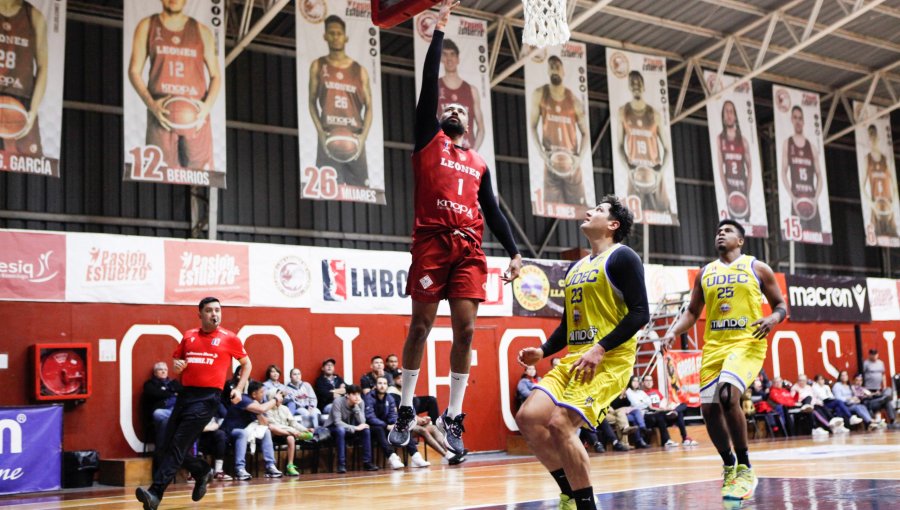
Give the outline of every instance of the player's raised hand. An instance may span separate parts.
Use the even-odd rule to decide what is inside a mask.
[[[438,18],[435,25],[435,29],[443,31],[444,27],[445,27],[449,20],[450,12],[460,4],[459,0],[444,0],[441,4],[439,9]]]
[[[584,383],[590,382],[593,378],[597,368],[601,363],[606,352],[603,347],[598,344],[590,349],[575,362],[569,372],[574,374],[575,381],[580,380]]]
[[[508,269],[500,276],[503,282],[508,283],[516,279],[519,275],[522,268],[522,262],[521,255],[518,254],[511,259]]]
[[[775,325],[779,324],[779,319],[774,316],[774,313],[768,316],[760,319],[750,325],[751,328],[757,325],[757,327],[753,334],[754,338],[759,339],[765,338]]]
[[[528,347],[519,351],[517,358],[519,364],[524,367],[533,366],[543,359],[543,353],[542,349],[535,347]]]

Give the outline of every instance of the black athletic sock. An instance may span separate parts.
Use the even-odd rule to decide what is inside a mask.
[[[748,449],[735,449],[735,455],[737,459],[738,464],[746,465],[749,469],[751,466],[749,459],[749,454]]]
[[[588,486],[588,487],[580,489],[574,491],[573,499],[575,500],[577,510],[596,510],[595,500],[592,486]]]
[[[718,451],[723,461],[723,465],[731,467],[735,465],[735,457],[731,451],[727,450],[728,451]]]
[[[567,479],[563,468],[550,473],[558,485],[561,493],[571,498],[573,497],[573,491]]]

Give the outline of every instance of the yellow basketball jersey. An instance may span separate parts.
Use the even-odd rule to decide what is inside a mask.
[[[742,255],[728,266],[717,259],[704,268],[701,283],[706,305],[706,323],[704,337],[704,342],[752,338],[753,334],[750,325],[762,317],[762,296],[760,282],[752,267],[754,256]]]
[[[608,279],[606,269],[607,262],[612,253],[623,245],[616,244],[592,259],[590,255],[577,262],[569,271],[566,277],[565,295],[566,303],[568,342],[569,355],[584,352],[602,339],[611,332],[628,312],[627,306],[619,292]]]

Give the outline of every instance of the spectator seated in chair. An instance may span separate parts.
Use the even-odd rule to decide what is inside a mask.
[[[822,401],[825,407],[835,415],[843,420],[845,427],[855,425],[863,421],[860,417],[853,415],[849,408],[842,400],[835,398],[831,388],[826,382],[824,376],[820,375],[816,375],[812,387],[815,398]]]
[[[786,418],[783,406],[770,401],[770,390],[766,388],[763,378],[756,378],[749,389],[751,401],[753,405],[757,418],[762,417],[766,422],[772,434],[783,434],[786,438],[789,434],[787,427],[788,418]]]
[[[863,385],[872,395],[872,399],[875,407],[882,409],[886,412],[888,421],[891,422],[888,426],[894,428],[900,425],[896,418],[896,411],[893,390],[886,377],[885,366],[883,361],[879,359],[879,355],[877,349],[870,349],[868,352],[868,358],[863,361]]]
[[[872,392],[865,388],[863,384],[864,378],[863,374],[856,374],[851,385],[851,390],[856,398],[869,410],[870,414],[873,418],[873,422],[879,428],[885,428],[888,422],[883,418],[879,418],[880,411],[883,410],[887,413],[887,401],[885,397],[873,394]]]
[[[153,424],[154,442],[158,451],[162,448],[162,443],[165,437],[165,429],[172,412],[178,394],[182,389],[181,383],[177,380],[168,378],[169,367],[165,362],[161,361],[154,364],[152,377],[144,383],[142,397],[144,418],[150,417],[151,421],[147,425]]]
[[[261,441],[264,460],[266,465],[265,474],[266,478],[278,478],[283,475],[276,467],[272,437],[265,413],[276,407],[277,403],[274,399],[262,404],[265,390],[262,383],[251,380],[248,386],[248,393],[243,395],[241,401],[229,407],[223,423],[222,428],[234,444],[235,450],[235,479],[240,480],[248,480],[252,477],[246,469],[246,458],[248,443],[251,443],[251,448],[254,452],[256,439]]]
[[[283,390],[284,385],[281,381],[281,370],[277,365],[273,364],[267,367],[266,372],[267,379],[263,383],[264,391],[264,395],[268,395],[270,389],[279,389]]]
[[[306,428],[313,430],[319,427],[321,412],[318,408],[318,399],[313,388],[309,383],[302,380],[302,374],[300,368],[293,368],[290,372],[290,380],[282,389],[285,396],[285,404]]]
[[[591,448],[597,453],[605,453],[606,449],[605,444],[610,443],[615,451],[629,451],[630,449],[627,445],[620,441],[613,429],[612,424],[615,419],[609,420],[607,415],[599,422],[595,432],[584,426],[580,428],[579,435],[582,443]]]
[[[346,387],[346,395],[336,397],[334,401],[326,422],[335,441],[338,461],[337,466],[337,473],[346,473],[346,439],[360,437],[363,452],[363,462],[365,471],[378,471],[378,467],[372,463],[371,432],[365,418],[365,404],[362,398],[362,391],[358,386],[350,385]]]
[[[874,422],[869,410],[854,393],[850,381],[848,371],[844,370],[839,373],[838,380],[833,385],[832,390],[834,397],[844,403],[850,411],[857,417],[861,419],[864,426],[870,430],[878,429],[878,424]]]
[[[323,361],[321,369],[321,373],[314,383],[314,389],[317,399],[317,404],[320,411],[324,414],[329,414],[331,405],[336,397],[345,395],[346,391],[346,385],[341,376],[335,373],[335,361],[332,357]]]
[[[394,446],[388,442],[387,435],[397,422],[397,408],[394,399],[387,392],[388,385],[386,376],[377,376],[375,388],[364,396],[366,421],[370,428],[372,436],[376,443],[382,450],[384,455],[392,469],[401,469],[405,467],[397,453]],[[412,439],[405,447],[410,457],[410,466],[415,467],[425,467],[430,465],[418,452],[416,442]]]
[[[397,355],[393,353],[388,355],[385,359],[385,367],[384,369],[387,375],[389,381],[394,381],[401,370],[399,366],[399,359]]]
[[[651,402],[650,409],[655,412],[659,413],[663,413],[664,418],[669,425],[676,424],[681,435],[683,446],[696,446],[698,443],[687,435],[685,420],[684,416],[687,409],[687,405],[683,403],[670,403],[666,397],[658,390],[654,386],[654,381],[651,375],[645,375],[642,381],[644,391],[650,398]]]
[[[531,393],[541,378],[537,374],[536,367],[532,366],[527,366],[524,371],[517,384],[516,393],[516,400],[515,405],[517,409]]]
[[[648,427],[653,427],[659,429],[661,445],[667,447],[677,446],[679,445],[670,438],[667,428],[667,424],[664,413],[658,412],[651,409],[651,399],[641,388],[641,382],[639,376],[632,376],[626,391],[626,395],[631,406],[632,407],[641,411],[642,417],[641,421],[636,420],[636,424],[640,427],[639,439],[643,441],[642,435],[649,432]],[[638,448],[642,447],[639,441]]]
[[[288,476],[299,476],[299,471],[294,463],[297,441],[308,441],[313,439],[313,432],[301,424],[286,405],[284,405],[285,397],[281,390],[272,388],[267,391],[267,401],[274,399],[276,403],[275,407],[266,412],[266,417],[269,422],[268,426],[274,441],[284,441],[287,446],[287,461],[285,472]]]
[[[372,370],[360,377],[360,387],[363,392],[363,397],[375,388],[377,377],[385,377],[387,381],[389,379],[385,370],[385,364],[383,359],[380,355],[376,355],[371,358],[370,368]],[[389,385],[393,385],[393,377],[388,381]]]
[[[811,385],[808,384],[808,377],[804,374],[799,374],[796,382],[791,388],[791,392],[802,405],[801,411],[806,412],[810,412],[814,415],[812,437],[823,437],[827,436],[829,430],[835,434],[845,433],[849,431],[843,426],[843,419],[836,417],[824,406],[824,402],[816,398]]]
[[[630,403],[626,395],[627,389],[618,397],[614,400],[608,409],[607,415],[607,419],[611,424],[621,442],[630,450],[636,447],[641,448],[648,448],[649,446],[644,440],[640,433],[640,428],[639,423],[644,423],[642,410],[631,407]],[[629,436],[633,434],[635,438],[634,445],[629,444]]]
[[[198,450],[205,454],[213,456],[214,460],[213,474],[216,481],[230,481],[234,478],[224,472],[224,460],[228,442],[228,438],[224,431],[220,428],[227,413],[225,406],[220,401],[216,417],[212,418],[203,431],[198,441]]]

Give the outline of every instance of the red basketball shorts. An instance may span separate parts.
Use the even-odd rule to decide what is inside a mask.
[[[456,234],[447,233],[427,237],[414,243],[411,250],[412,258],[407,284],[407,293],[414,300],[433,303],[443,299],[466,298],[484,301],[486,296],[487,264],[484,251],[469,238]]]
[[[191,130],[183,135],[177,133],[173,130],[168,131],[160,125],[157,119],[148,110],[147,119],[147,128],[146,143],[160,148],[167,166],[171,168],[180,168],[213,170],[212,137],[209,116],[198,130]]]

